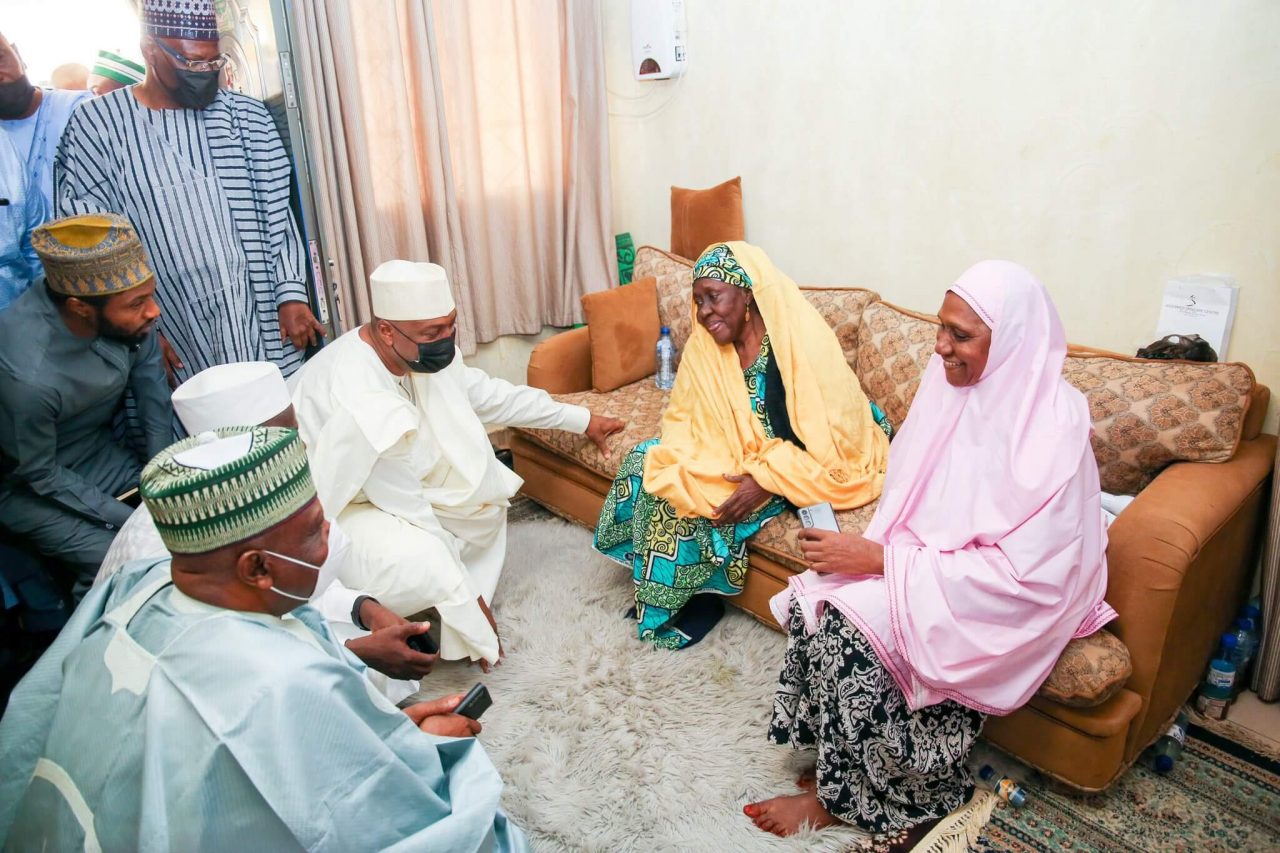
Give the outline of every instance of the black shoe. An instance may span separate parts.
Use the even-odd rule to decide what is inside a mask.
[[[687,648],[701,641],[718,623],[723,618],[725,611],[723,596],[707,593],[693,596],[672,622],[672,626],[688,637],[688,641],[683,648]]]

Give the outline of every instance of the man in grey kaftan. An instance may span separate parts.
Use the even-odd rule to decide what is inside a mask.
[[[37,228],[34,235],[47,275],[0,314],[0,524],[44,554],[67,561],[77,573],[77,596],[87,590],[115,534],[133,510],[116,497],[135,487],[145,459],[113,440],[112,421],[128,389],[136,401],[148,457],[164,448],[172,439],[172,409],[155,335],[146,332],[155,322],[154,284],[137,237],[122,219],[96,216],[57,221]],[[81,232],[95,229],[102,233],[100,257],[86,261],[86,248],[61,242],[70,230]],[[138,315],[140,327],[112,330],[103,322],[124,308]],[[120,286],[120,291],[109,295],[80,292],[94,286]]]

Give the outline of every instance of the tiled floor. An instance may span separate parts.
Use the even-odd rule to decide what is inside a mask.
[[[1240,695],[1229,709],[1227,719],[1256,733],[1280,745],[1280,702],[1264,703],[1251,691],[1246,691]]]

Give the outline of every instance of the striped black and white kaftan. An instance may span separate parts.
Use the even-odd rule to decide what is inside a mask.
[[[215,364],[256,360],[274,361],[287,377],[301,365],[304,353],[281,335],[277,308],[287,301],[307,301],[303,246],[289,205],[291,164],[272,118],[261,101],[224,89],[205,110],[143,108],[129,87],[83,103],[72,116],[63,135],[55,165],[55,202],[58,216],[111,211],[128,217],[141,237],[157,279],[157,298],[162,311],[160,328],[184,362],[179,381]]]

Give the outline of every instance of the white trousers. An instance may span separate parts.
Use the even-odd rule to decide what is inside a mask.
[[[491,603],[505,557],[506,533],[506,507],[487,506],[476,508],[435,508],[442,529],[430,532],[366,503],[349,504],[337,519],[352,542],[353,555],[340,579],[346,585],[372,596],[393,612],[408,617],[434,606],[441,618],[441,657],[447,659],[498,660],[498,638],[476,600],[480,597]]]

